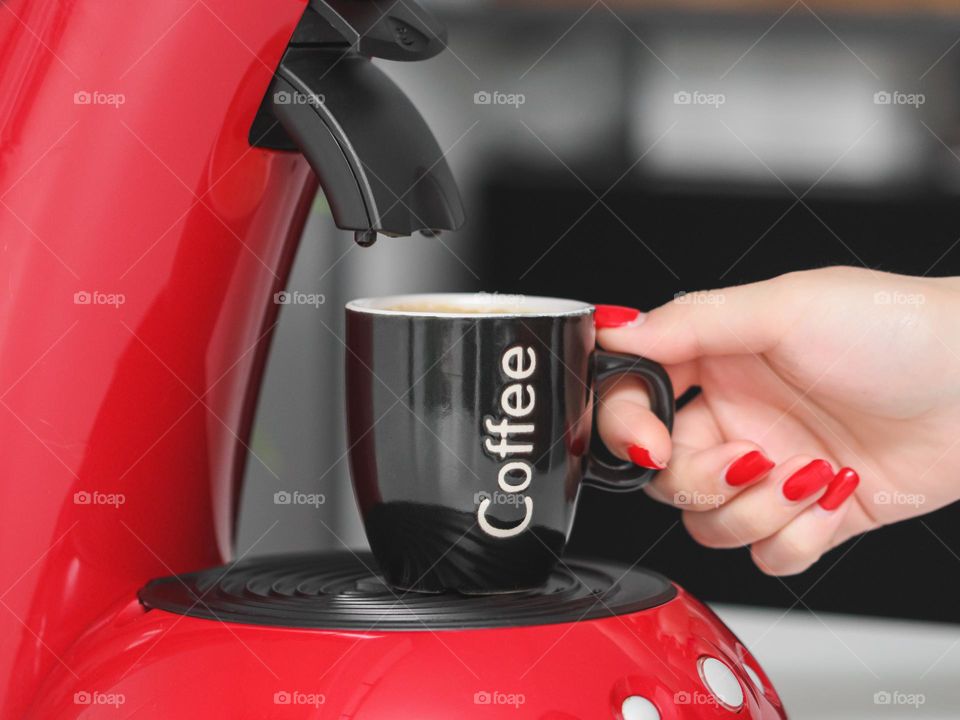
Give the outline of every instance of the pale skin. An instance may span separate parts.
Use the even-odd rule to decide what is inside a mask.
[[[598,328],[598,342],[608,350],[640,354],[664,364],[679,395],[696,385],[703,393],[678,413],[672,437],[651,412],[642,383],[626,378],[609,383],[603,391],[598,423],[601,436],[615,454],[628,460],[630,446],[642,448],[665,467],[645,489],[653,499],[680,507],[686,528],[698,542],[715,549],[749,546],[756,565],[767,574],[788,575],[805,571],[828,550],[861,533],[940,508],[960,498],[960,278],[917,278],[843,266],[784,275],[764,282],[684,296],[618,327]],[[815,459],[827,460],[834,473],[847,466],[859,473],[860,483],[836,508],[826,510],[818,503],[827,491],[824,487],[799,500],[788,500],[782,491],[786,479]],[[755,449],[776,464],[752,481],[734,487],[726,479],[732,463]]]

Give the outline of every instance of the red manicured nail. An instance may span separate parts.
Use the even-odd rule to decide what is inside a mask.
[[[621,327],[634,322],[640,315],[640,311],[636,309],[623,306],[609,305],[595,305],[594,321],[596,328],[612,328]]]
[[[783,485],[782,492],[787,499],[795,502],[805,499],[830,483],[834,476],[832,468],[826,460],[818,459],[809,463],[792,474]]]
[[[852,469],[848,467],[843,467],[835,476],[828,486],[824,494],[818,501],[819,506],[825,510],[831,511],[837,509],[856,489],[860,481],[859,475]]]
[[[633,463],[642,467],[659,470],[664,468],[666,465],[650,454],[648,450],[639,446],[633,445],[628,447],[628,455]]]
[[[579,457],[585,453],[586,449],[586,440],[581,436],[572,436],[569,442],[569,450],[574,456]]]
[[[726,483],[734,487],[745,485],[760,478],[766,474],[774,467],[775,463],[758,451],[750,451],[739,458],[730,465],[726,472],[725,477]]]

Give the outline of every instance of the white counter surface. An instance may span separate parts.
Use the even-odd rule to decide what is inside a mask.
[[[929,719],[960,719],[960,626],[818,613],[814,615],[804,610],[782,611],[722,605],[713,605],[716,611],[759,660],[782,698],[791,720],[846,720],[894,718]]]

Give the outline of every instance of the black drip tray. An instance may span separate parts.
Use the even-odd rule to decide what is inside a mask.
[[[676,588],[664,577],[649,571],[606,562],[568,558],[559,565],[543,587],[514,593],[483,595],[463,595],[456,593],[424,594],[390,589],[377,574],[375,562],[369,554],[336,553],[263,556],[202,571],[152,580],[137,595],[147,609],[159,609],[178,614],[237,623],[319,629],[368,630],[421,630],[508,627],[569,622],[635,612],[663,604],[676,596]]]

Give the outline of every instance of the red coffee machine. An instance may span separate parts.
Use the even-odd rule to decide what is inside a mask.
[[[0,427],[5,444],[0,459],[0,714],[4,718],[415,718],[486,717],[648,720],[659,718],[785,717],[774,690],[752,656],[708,609],[656,573],[587,560],[567,558],[544,587],[527,593],[478,597],[404,594],[383,585],[370,557],[349,552],[230,560],[247,440],[277,305],[318,179],[338,225],[367,245],[378,236],[454,229],[464,221],[459,195],[439,147],[415,108],[370,60],[407,61],[430,57],[444,48],[444,28],[410,0],[270,0],[125,3],[13,1],[0,9]]]

